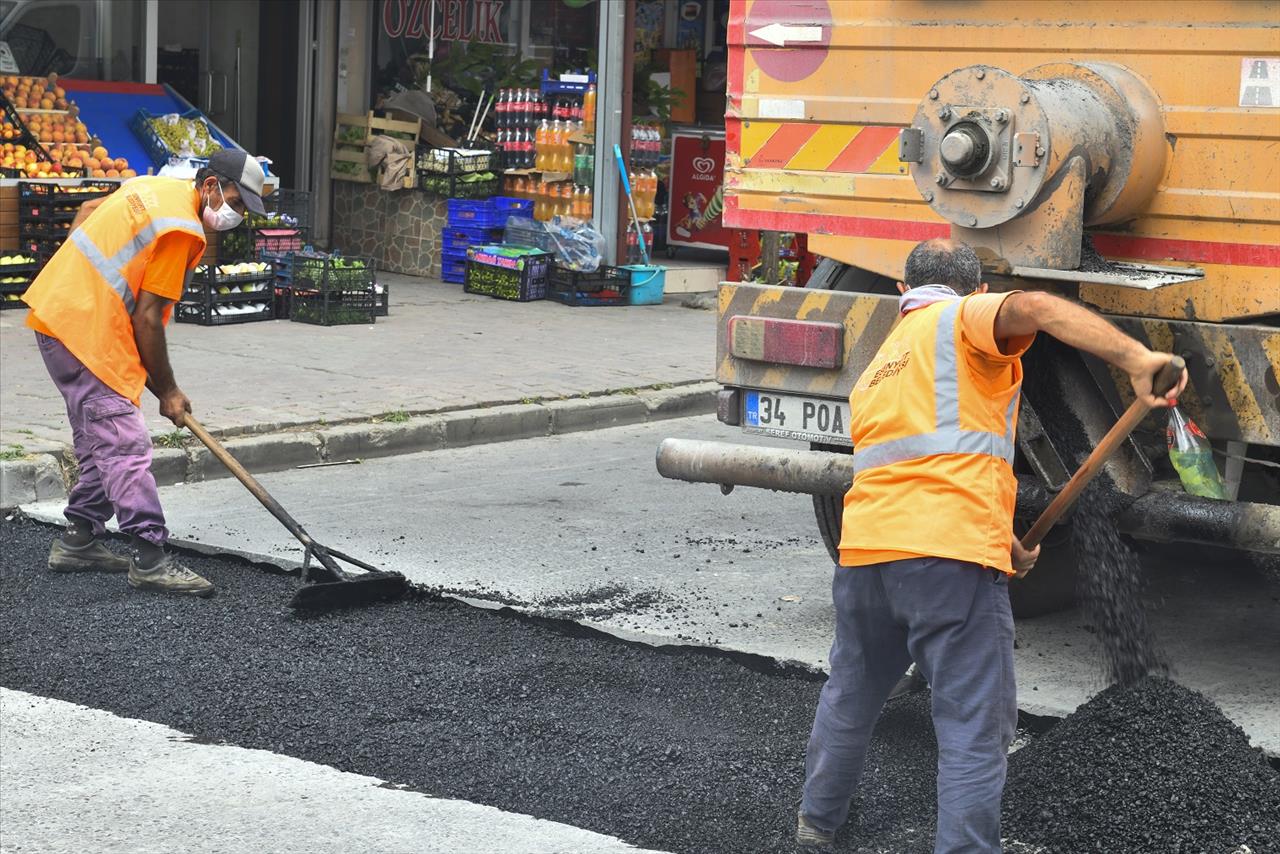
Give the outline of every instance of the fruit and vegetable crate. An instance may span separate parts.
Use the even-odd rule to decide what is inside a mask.
[[[154,115],[144,108],[138,110],[128,124],[155,167],[164,167],[175,157],[191,157],[204,159],[223,148],[200,111],[193,110],[180,114]]]
[[[175,308],[174,318],[178,322],[212,326],[274,319],[274,295],[270,269],[265,280],[261,273],[238,275],[224,275],[214,268],[200,271],[185,287],[182,299]],[[210,275],[218,283],[212,284],[209,280]]]
[[[309,191],[280,189],[262,198],[266,213],[262,215],[251,213],[247,214],[247,224],[253,228],[264,228],[281,229],[285,228],[308,229],[311,224],[311,195]]]
[[[93,180],[85,180],[76,185],[66,185],[32,181],[18,181],[20,211],[34,214],[43,213],[53,210],[69,210],[74,213],[84,202],[109,195],[119,187],[118,182]]]
[[[372,259],[352,256],[347,256],[295,253],[293,262],[292,285],[294,291],[311,290],[323,292],[350,292],[373,293],[376,276],[376,265]]]
[[[295,287],[291,294],[290,321],[326,326],[374,323],[378,312],[379,297],[371,289],[365,292],[300,290]]]
[[[449,197],[474,199],[489,198],[498,191],[503,164],[501,151],[450,149],[429,149],[419,149],[417,161],[417,187],[423,191]]]
[[[26,307],[21,298],[35,276],[39,265],[36,258],[20,254],[6,254],[0,257],[0,310]]]
[[[271,283],[276,275],[273,263],[263,261],[215,265],[202,265],[197,267],[192,282],[216,288],[224,286]]]
[[[572,306],[604,306],[627,305],[630,286],[630,274],[627,270],[602,264],[595,272],[575,271],[553,263],[549,275],[547,298]]]
[[[464,289],[468,293],[485,295],[512,301],[529,301],[543,299],[547,288],[548,270],[553,256],[549,253],[499,245],[489,245],[469,248]]]
[[[183,300],[176,305],[174,311],[174,322],[210,326],[225,325],[270,320],[274,319],[274,311],[270,294],[264,293],[255,302],[223,303],[208,301]]]
[[[411,122],[382,117],[371,111],[364,115],[342,114],[336,115],[334,144],[332,152],[331,178],[370,184],[375,176],[368,170],[365,150],[374,136],[387,135],[403,140],[411,151],[416,151],[420,126],[420,122]]]

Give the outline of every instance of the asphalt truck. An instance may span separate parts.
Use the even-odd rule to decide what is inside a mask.
[[[897,319],[897,291],[906,256],[921,239],[952,236],[976,248],[992,290],[1044,289],[1090,304],[1148,346],[1184,356],[1191,381],[1179,404],[1211,439],[1229,501],[1186,495],[1167,462],[1164,413],[1154,413],[1105,468],[1112,483],[1132,500],[1116,523],[1134,538],[1224,546],[1238,553],[1280,554],[1280,22],[1273,3],[1224,0],[1182,3],[889,0],[732,0],[729,23],[724,222],[730,228],[804,233],[822,260],[806,288],[726,282],[718,289],[717,368],[719,420],[747,431],[797,441],[796,449],[668,439],[658,450],[658,468],[666,477],[812,494],[818,530],[834,558],[840,535],[842,498],[851,480],[848,392]],[[1024,359],[1027,377],[1017,431],[1018,517],[1024,525],[1067,480],[1079,457],[1062,426],[1069,421],[1096,443],[1132,398],[1128,382],[1105,364],[1041,340]],[[1039,570],[1011,589],[1016,614],[1035,614],[1069,603],[1074,581],[1065,525],[1048,538]]]

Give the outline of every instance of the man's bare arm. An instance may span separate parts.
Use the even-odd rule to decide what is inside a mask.
[[[98,198],[84,202],[80,207],[70,227],[72,231],[79,227],[88,217],[105,199],[103,198]]]
[[[1118,367],[1129,375],[1136,394],[1150,406],[1170,407],[1185,386],[1187,379],[1185,371],[1178,385],[1165,398],[1152,394],[1152,382],[1155,375],[1172,358],[1169,354],[1153,352],[1099,315],[1070,301],[1047,293],[1031,291],[1016,293],[1005,299],[996,317],[994,331],[997,341],[1044,332],[1071,346],[1096,356]]]
[[[176,384],[168,355],[164,324],[164,311],[170,301],[148,291],[139,291],[137,303],[132,315],[132,323],[135,341],[143,365],[147,373],[147,386],[160,401],[160,413],[181,427],[186,413],[191,411],[190,402]]]

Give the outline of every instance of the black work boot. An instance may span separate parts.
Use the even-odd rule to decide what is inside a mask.
[[[93,571],[104,572],[127,572],[130,565],[129,559],[114,553],[101,541],[94,536],[91,523],[77,519],[69,519],[68,528],[61,537],[53,542],[47,564],[51,571],[64,573]]]

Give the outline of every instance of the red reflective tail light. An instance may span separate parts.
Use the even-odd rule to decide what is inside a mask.
[[[826,369],[842,368],[844,357],[843,326],[833,323],[741,316],[733,316],[729,321],[729,351],[735,357],[749,360]]]

